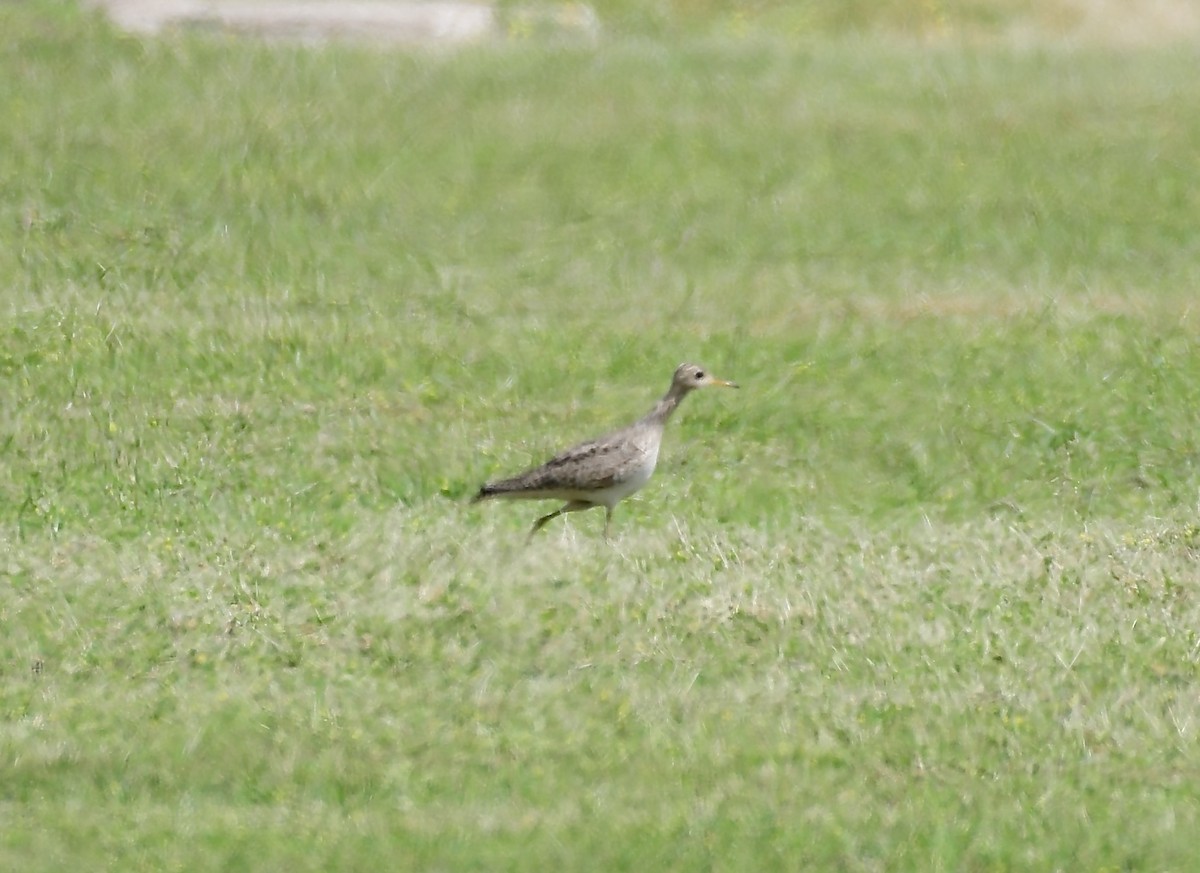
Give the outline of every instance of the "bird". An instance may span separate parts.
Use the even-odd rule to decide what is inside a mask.
[[[684,362],[675,371],[668,391],[645,416],[627,426],[564,450],[543,464],[511,477],[485,483],[473,498],[472,503],[494,498],[507,499],[553,499],[565,501],[561,507],[537,519],[529,532],[529,540],[550,521],[561,515],[602,506],[606,513],[604,535],[606,541],[611,541],[611,523],[615,505],[647,484],[655,469],[666,423],[683,399],[693,390],[713,386],[737,388],[737,383],[714,377],[704,367]]]

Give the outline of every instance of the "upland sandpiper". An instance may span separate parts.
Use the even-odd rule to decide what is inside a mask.
[[[477,502],[489,498],[524,499],[554,499],[566,501],[560,508],[537,519],[530,531],[530,537],[553,518],[563,514],[603,506],[606,511],[604,538],[609,539],[613,509],[619,502],[644,486],[654,472],[666,422],[685,396],[694,389],[710,386],[738,387],[735,383],[713,377],[702,367],[685,363],[676,368],[669,390],[650,412],[633,424],[563,451],[542,465],[515,476],[483,485],[471,502]]]

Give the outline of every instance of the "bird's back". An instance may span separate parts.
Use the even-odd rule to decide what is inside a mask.
[[[641,421],[593,440],[578,444],[559,453],[543,464],[511,478],[487,484],[482,488],[478,497],[507,494],[511,496],[567,495],[583,497],[587,494],[620,487],[624,483],[637,481],[635,490],[648,479],[655,466],[662,433],[662,426]]]

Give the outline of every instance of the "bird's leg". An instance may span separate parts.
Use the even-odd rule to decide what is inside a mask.
[[[556,517],[564,513],[565,506],[555,511],[541,517],[536,520],[530,530],[527,537],[527,541],[532,540],[533,536],[547,523]]]
[[[609,506],[605,506],[606,516],[604,532],[604,537],[607,543],[611,543],[612,542],[610,534],[611,523],[613,512],[613,507]]]
[[[593,505],[582,501],[569,501],[561,507],[553,512],[541,517],[535,521],[527,537],[527,543],[546,523],[559,516],[567,513],[589,508]]]

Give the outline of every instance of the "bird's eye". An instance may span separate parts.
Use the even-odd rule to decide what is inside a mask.
[[[695,371],[695,377],[698,381],[705,377],[705,373],[702,371]]]

